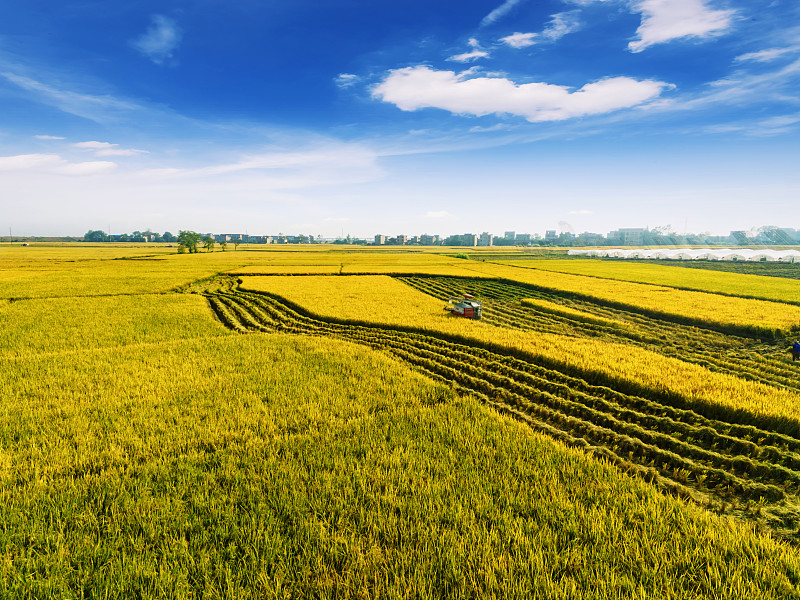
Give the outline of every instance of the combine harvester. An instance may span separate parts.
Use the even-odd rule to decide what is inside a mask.
[[[444,310],[448,311],[454,316],[463,317],[473,319],[481,319],[482,313],[482,303],[474,298],[474,296],[465,293],[462,298],[449,298],[448,303]]]

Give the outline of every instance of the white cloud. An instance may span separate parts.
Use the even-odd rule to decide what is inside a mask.
[[[755,62],[769,62],[778,58],[786,54],[792,53],[800,51],[800,46],[788,46],[790,47],[768,49],[756,52],[746,53],[735,58],[736,61],[741,62],[746,62],[750,61]]]
[[[91,162],[70,163],[56,169],[55,172],[66,175],[92,175],[107,172],[117,168],[117,164],[109,161],[89,161]]]
[[[514,48],[518,49],[531,46],[541,41],[554,42],[568,34],[577,31],[581,26],[579,17],[580,11],[574,10],[552,15],[550,20],[544,30],[540,33],[525,33],[515,32],[514,34],[501,38],[500,41]]]
[[[23,155],[0,157],[0,171],[31,171],[69,175],[90,175],[110,171],[117,167],[116,163],[105,161],[98,161],[71,163],[58,155],[50,154],[29,154]]]
[[[525,33],[515,32],[514,34],[501,38],[500,41],[514,48],[519,49],[533,45],[537,42],[535,40],[539,34],[535,33]]]
[[[743,133],[750,136],[757,137],[765,137],[778,135],[797,130],[800,123],[800,114],[795,114],[791,115],[782,115],[759,120],[751,122],[740,122],[716,125],[706,127],[705,131],[716,134],[735,133]]]
[[[642,20],[637,32],[638,38],[627,45],[631,52],[640,52],[650,46],[680,38],[691,37],[704,38],[722,34],[731,27],[735,10],[712,10],[706,6],[706,0],[638,0],[631,5],[632,12],[642,13]]]
[[[353,74],[346,73],[342,73],[337,76],[334,80],[337,86],[341,88],[345,88],[350,87],[356,84],[360,79],[357,75]]]
[[[112,148],[118,145],[106,142],[92,141],[87,141],[85,142],[80,142],[72,144],[73,147],[84,149],[98,150],[102,150]]]
[[[134,176],[143,181],[160,182],[164,185],[172,185],[177,189],[183,186],[206,186],[234,190],[241,186],[254,191],[258,189],[274,191],[279,190],[312,188],[318,186],[360,183],[377,180],[384,176],[384,172],[377,164],[378,155],[373,151],[358,144],[342,143],[331,141],[312,146],[306,149],[268,152],[243,156],[239,159],[185,168],[174,167],[136,170]]]
[[[374,166],[375,154],[364,149],[337,147],[336,148],[313,150],[305,152],[281,152],[252,155],[245,157],[240,161],[201,168],[193,171],[198,174],[217,175],[241,171],[273,169],[326,169],[349,168],[361,168]]]
[[[49,135],[36,135],[34,136],[36,139],[45,140],[62,140],[66,138],[62,137]]]
[[[481,49],[478,41],[474,38],[470,38],[468,42],[472,50],[472,51],[452,56],[447,59],[448,61],[463,62],[469,62],[481,58],[485,58],[489,56],[488,52]]]
[[[45,104],[54,106],[65,112],[101,123],[110,120],[122,112],[142,109],[138,105],[117,99],[107,95],[102,96],[86,94],[61,89],[45,84],[31,78],[8,72],[0,72],[0,76],[21,88],[35,95],[36,100]]]
[[[506,0],[504,3],[493,10],[482,19],[481,26],[485,26],[490,25],[508,14],[517,5],[525,1],[526,0]]]
[[[752,105],[763,107],[768,102],[796,104],[797,99],[794,86],[800,73],[800,58],[774,71],[767,71],[760,69],[755,73],[749,73],[744,70],[738,71],[725,78],[707,84],[707,89],[697,95],[666,104],[662,108],[677,110],[694,110],[716,105]]]
[[[567,87],[543,83],[517,84],[505,78],[474,77],[470,79],[451,71],[436,71],[424,65],[393,70],[372,92],[373,97],[392,103],[402,110],[409,111],[432,107],[447,110],[453,113],[480,116],[505,113],[524,117],[531,122],[552,121],[608,112],[639,105],[657,98],[663,90],[671,88],[667,83],[649,80],[640,81],[625,77],[610,78],[587,84],[572,93]]]
[[[789,115],[777,116],[762,120],[761,125],[766,128],[783,128],[800,123],[800,115],[796,114],[794,115]]]
[[[581,26],[579,16],[581,11],[573,10],[552,15],[551,19],[547,26],[542,33],[542,36],[552,41],[558,40],[570,33],[577,31]]]
[[[97,157],[109,156],[131,156],[143,154],[147,154],[149,151],[135,149],[109,148],[111,149],[100,150],[94,153]]]
[[[182,32],[174,20],[162,15],[157,14],[152,16],[152,21],[150,26],[144,34],[131,42],[132,46],[150,59],[156,64],[161,65],[173,58],[173,54],[180,43],[182,38]]]
[[[463,62],[469,62],[476,59],[480,58],[484,58],[489,56],[487,52],[480,50],[475,50],[470,52],[452,56],[447,59],[448,61]]]
[[[51,154],[28,154],[22,155],[0,157],[0,171],[14,171],[40,169],[56,166],[63,162],[60,156]]]
[[[106,142],[92,141],[73,143],[72,146],[76,148],[90,150],[94,151],[95,155],[99,157],[108,156],[130,156],[149,153],[147,151],[135,149],[123,149],[118,147],[119,145]]]
[[[474,133],[480,133],[500,131],[508,129],[510,127],[506,124],[502,123],[497,123],[497,124],[490,126],[485,127],[479,126],[470,127],[469,132]]]

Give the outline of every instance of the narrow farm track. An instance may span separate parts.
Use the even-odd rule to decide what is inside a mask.
[[[230,328],[243,333],[262,331],[329,336],[371,346],[400,358],[430,376],[481,397],[489,405],[528,424],[533,429],[606,458],[620,468],[710,508],[739,515],[782,538],[800,543],[800,439],[760,428],[707,418],[694,412],[656,400],[589,383],[578,374],[549,369],[534,362],[433,334],[364,324],[348,324],[316,317],[280,299],[266,294],[240,291],[232,278],[221,278],[196,285],[191,291],[204,294],[219,319]],[[449,286],[431,279],[438,293],[445,294]]]
[[[506,282],[450,277],[399,277],[400,280],[418,290],[443,300],[467,292],[479,297],[484,303],[483,317],[486,322],[509,328],[583,337],[602,337],[606,340],[639,346],[723,373],[781,388],[800,391],[800,380],[797,367],[787,361],[788,354],[785,344],[732,335],[643,315],[593,302],[530,287]],[[522,304],[523,299],[543,300],[551,303],[552,308]],[[585,317],[559,311],[559,306],[584,313]]]

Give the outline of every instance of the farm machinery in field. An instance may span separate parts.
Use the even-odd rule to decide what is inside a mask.
[[[448,303],[444,310],[449,311],[451,315],[461,317],[473,319],[481,319],[482,313],[482,303],[473,296],[468,294],[463,294],[462,298],[449,298]]]

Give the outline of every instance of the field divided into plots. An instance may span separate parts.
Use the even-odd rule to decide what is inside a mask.
[[[634,311],[617,308],[601,302],[507,281],[485,281],[461,278],[403,277],[402,282],[442,300],[466,292],[484,299],[486,305],[485,320],[489,323],[508,328],[602,339],[637,346],[720,372],[786,389],[800,390],[796,368],[786,360],[788,355],[785,343],[732,335],[722,335],[716,331],[648,317]]]
[[[623,259],[615,260],[592,258],[576,258],[543,260],[531,259],[524,260],[514,259],[500,259],[501,264],[545,271],[640,283],[727,295],[796,304],[800,303],[800,284],[797,280],[800,264],[788,263],[773,263],[766,270],[760,262],[748,268],[744,264],[702,260],[698,261],[657,261],[629,262]]]
[[[180,255],[165,247],[63,246],[0,247],[0,553],[0,597],[373,597],[800,598],[797,520],[800,403],[793,365],[778,333],[789,330],[798,307],[456,258],[450,249],[240,247],[234,251]],[[452,318],[443,309],[445,297],[472,290],[487,307],[481,322]]]
[[[576,368],[558,368],[507,348],[408,326],[369,323],[318,316],[307,307],[272,294],[241,290],[234,278],[225,277],[200,283],[187,290],[204,295],[221,321],[238,332],[267,331],[338,338],[363,344],[397,357],[424,373],[480,397],[489,405],[528,424],[533,429],[606,458],[622,469],[656,483],[664,489],[719,511],[737,514],[784,539],[797,540],[800,484],[800,438],[795,421],[758,420],[746,424],[738,412],[691,410],[691,401],[640,386],[613,385],[613,380],[597,383],[595,374]],[[660,321],[594,303],[579,303],[508,282],[436,277],[403,277],[400,281],[439,299],[468,291],[486,299],[486,320],[502,327],[575,336],[575,344],[588,337],[609,336],[623,344],[652,346],[657,342],[661,352],[783,391],[797,389],[778,346],[749,338],[733,338],[726,343],[726,357],[715,356],[714,332]],[[763,361],[754,369],[746,355],[763,353]],[[522,304],[527,297],[539,302]]]

